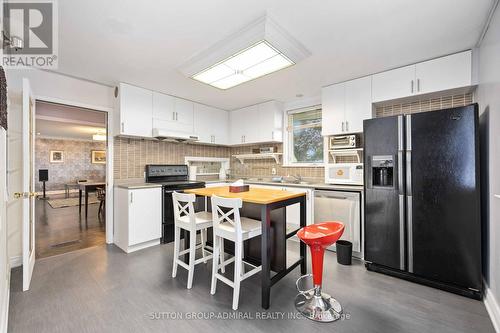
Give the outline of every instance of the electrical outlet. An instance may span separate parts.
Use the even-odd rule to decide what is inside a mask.
[[[276,172],[276,168],[273,167],[271,171],[272,175],[276,175],[277,171]]]

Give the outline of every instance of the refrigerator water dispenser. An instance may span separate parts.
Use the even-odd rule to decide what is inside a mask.
[[[372,156],[372,186],[377,187],[394,187],[394,160],[393,156],[389,155],[377,156]]]

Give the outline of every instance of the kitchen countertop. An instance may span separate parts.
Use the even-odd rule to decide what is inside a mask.
[[[275,182],[268,180],[252,180],[244,179],[245,184],[266,185],[278,186],[289,187],[295,187],[312,189],[323,190],[353,191],[359,192],[363,192],[364,189],[362,185],[336,185],[321,183],[317,183],[313,182],[305,184],[296,183],[280,182]],[[223,180],[216,180],[204,181],[208,184],[213,183],[227,183],[228,185],[237,179],[232,180],[221,181]]]
[[[114,186],[119,188],[130,189],[138,189],[151,188],[155,188],[162,187],[162,185],[161,184],[147,183],[143,181],[139,180],[140,181],[126,181],[117,183],[116,182]]]
[[[279,186],[288,187],[303,188],[321,190],[353,191],[359,192],[363,192],[364,189],[363,186],[357,185],[337,185],[327,184],[319,182],[312,182],[303,184],[297,183],[279,182],[275,182],[268,180],[264,180],[245,179],[244,181],[246,184],[263,185]],[[150,188],[161,187],[161,184],[147,183],[142,180],[133,179],[135,180],[124,181],[120,181],[113,186],[126,189],[133,189]],[[207,180],[204,182],[208,184],[213,183],[225,183],[230,184],[238,179],[231,179],[226,181],[218,180]]]

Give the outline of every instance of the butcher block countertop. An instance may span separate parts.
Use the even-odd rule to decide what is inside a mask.
[[[235,193],[229,192],[229,186],[225,186],[221,187],[216,187],[192,189],[185,190],[184,193],[190,193],[202,196],[210,196],[214,195],[226,198],[240,198],[244,202],[258,204],[269,204],[286,200],[307,195],[304,193],[296,193],[284,190],[278,190],[262,188],[255,188],[251,186],[249,191],[245,192]]]

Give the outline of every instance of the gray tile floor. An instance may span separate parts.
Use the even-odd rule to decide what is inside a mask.
[[[376,273],[366,271],[361,262],[357,261],[351,266],[338,266],[334,253],[328,252],[326,256],[324,282],[324,288],[340,301],[348,318],[334,323],[325,324],[312,322],[306,319],[288,319],[294,315],[295,280],[299,277],[299,271],[294,272],[278,283],[273,289],[270,309],[266,312],[260,308],[259,274],[242,283],[239,312],[231,311],[232,289],[219,282],[216,296],[209,295],[211,264],[197,266],[192,290],[185,289],[187,275],[186,270],[180,268],[176,279],[171,279],[172,257],[172,244],[158,246],[127,255],[114,246],[98,246],[44,259],[37,260],[30,291],[22,293],[22,270],[17,268],[12,272],[9,332],[239,332],[419,332],[495,332],[482,302],[477,301]],[[237,313],[241,319],[202,319],[203,316],[228,316]],[[188,314],[197,313],[194,318],[187,319]]]

